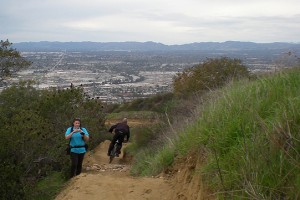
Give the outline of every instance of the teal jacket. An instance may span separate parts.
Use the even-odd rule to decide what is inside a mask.
[[[84,153],[86,152],[85,145],[85,141],[84,141],[80,132],[75,132],[70,139],[71,152],[79,154]],[[66,131],[65,136],[69,135],[71,132],[72,127],[69,127]],[[81,128],[81,129],[86,136],[90,136],[85,128]]]

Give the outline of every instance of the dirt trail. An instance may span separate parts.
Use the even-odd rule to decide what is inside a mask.
[[[110,141],[105,141],[98,146],[94,151],[87,153],[84,160],[84,171],[78,176],[69,181],[68,185],[66,187],[56,198],[56,200],[83,200],[81,199],[90,200],[143,200],[141,199],[153,200],[174,199],[169,196],[172,192],[172,188],[168,180],[159,176],[154,178],[148,177],[133,177],[129,175],[130,166],[122,163],[122,153],[119,158],[115,158],[111,164],[108,163],[109,159],[106,154]],[[126,145],[124,143],[123,149]]]

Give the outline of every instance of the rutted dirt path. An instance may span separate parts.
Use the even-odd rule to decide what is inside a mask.
[[[94,151],[87,153],[84,160],[84,171],[78,176],[69,181],[68,185],[66,187],[56,198],[56,200],[134,200],[141,200],[145,199],[150,200],[160,200],[167,199],[165,200],[174,199],[169,196],[172,192],[172,188],[168,180],[160,176],[151,178],[152,177],[132,177],[129,173],[130,166],[122,163],[122,153],[119,158],[115,158],[111,164],[108,163],[109,160],[106,154],[110,141],[105,141],[98,146]],[[124,143],[123,148],[127,145]]]

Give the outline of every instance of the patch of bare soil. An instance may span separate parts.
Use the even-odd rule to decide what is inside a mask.
[[[161,177],[163,176],[151,177],[132,177],[129,173],[130,166],[122,162],[122,153],[118,159],[116,157],[110,165],[109,163],[109,159],[106,154],[110,141],[105,141],[91,152],[88,152],[84,160],[84,167],[85,169],[80,175],[73,178],[69,181],[65,188],[56,198],[56,200],[103,200],[139,200],[145,199],[150,200],[171,199],[168,195],[172,189],[168,179]]]
[[[193,154],[184,158],[176,160],[173,166],[164,173],[155,177],[133,177],[129,175],[130,164],[126,163],[122,153],[119,158],[115,158],[110,165],[109,162],[109,158],[106,154],[110,141],[105,141],[92,151],[88,152],[85,157],[83,166],[85,170],[78,176],[71,179],[60,194],[56,198],[56,200],[142,200],[144,199],[149,200],[209,200],[214,199],[213,196],[209,196],[202,183],[201,174],[196,172],[201,166],[202,160],[201,155]],[[146,124],[144,123],[156,123],[139,119],[129,119],[129,126],[132,127]],[[106,125],[112,125],[118,121],[111,120],[106,122]],[[125,142],[122,149],[127,145]]]
[[[169,178],[169,183],[172,187],[172,191],[168,196],[169,199],[184,200],[212,200],[217,198],[210,194],[208,189],[204,185],[202,181],[200,170],[202,164],[204,159],[204,154],[191,153],[187,157],[181,158],[177,158],[173,165],[170,169],[166,170],[165,173]]]

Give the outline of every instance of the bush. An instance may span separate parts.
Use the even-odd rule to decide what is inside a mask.
[[[203,63],[195,66],[191,68],[185,69],[182,73],[178,73],[173,82],[174,93],[180,95],[189,95],[196,92],[212,90],[223,86],[230,81],[234,79],[240,79],[246,77],[250,77],[250,74],[246,66],[242,65],[241,61],[237,59],[233,59],[225,57],[214,59],[208,59]]]

